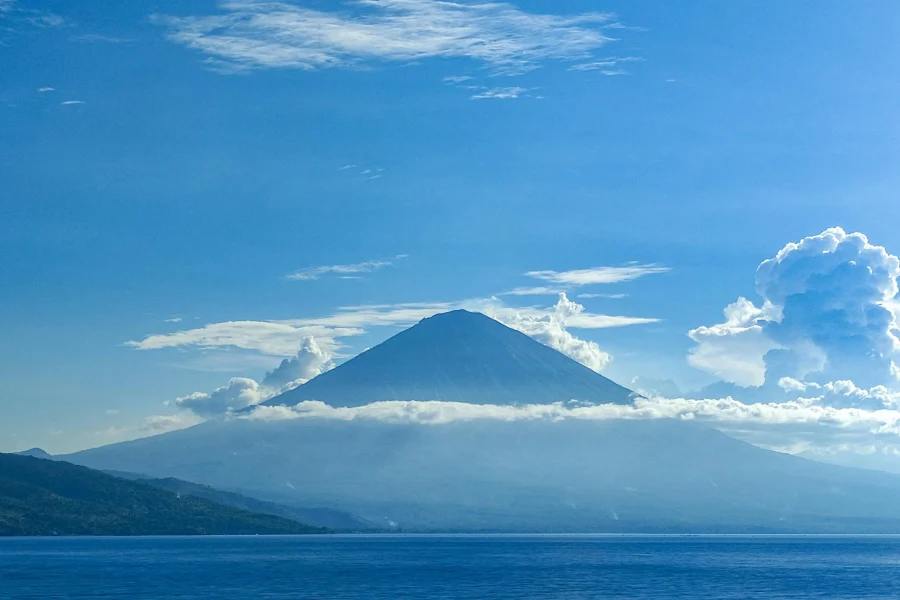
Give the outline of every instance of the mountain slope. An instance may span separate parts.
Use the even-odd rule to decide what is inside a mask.
[[[44,460],[27,456],[0,454],[0,535],[181,535],[204,534],[282,534],[319,533],[323,530],[271,515],[263,515],[220,505],[198,497],[178,495],[158,488],[126,480],[65,462]]]
[[[268,405],[292,405],[305,400],[319,400],[334,406],[358,406],[377,401],[398,400],[436,400],[466,402],[480,404],[526,404],[576,400],[595,403],[630,403],[633,395],[630,391],[558,352],[482,314],[459,310],[433,316],[295,389],[268,401]]]
[[[189,482],[173,478],[164,478],[160,479],[138,479],[143,483],[185,496],[189,495],[206,499],[221,505],[261,514],[273,515],[314,526],[343,531],[364,531],[374,529],[374,524],[345,512],[326,508],[313,508],[292,506],[265,501],[235,493],[223,491],[204,485]]]
[[[380,526],[394,523],[406,530],[568,532],[769,532],[900,533],[900,476],[826,465],[758,448],[697,424],[670,420],[552,421],[478,421],[431,425],[313,419],[271,422],[234,419],[79,453],[66,459],[101,468],[131,469],[157,476],[174,476],[222,488],[239,489],[253,496],[281,503],[330,506],[356,514]]]
[[[186,496],[193,496],[206,499],[217,504],[261,514],[274,515],[313,526],[342,531],[369,531],[375,528],[372,523],[348,513],[324,507],[309,507],[288,505],[261,500],[234,492],[217,489],[210,486],[195,483],[171,477],[155,478],[146,475],[116,470],[103,470],[103,472],[116,477],[139,482]]]

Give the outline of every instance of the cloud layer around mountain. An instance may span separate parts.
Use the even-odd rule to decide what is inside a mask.
[[[548,420],[675,419],[703,422],[734,436],[765,447],[794,452],[813,449],[825,451],[839,447],[865,450],[877,444],[881,447],[900,449],[900,395],[883,389],[863,390],[838,382],[808,395],[795,395],[784,401],[746,403],[733,398],[637,398],[633,405],[606,404],[590,405],[574,401],[531,405],[483,405],[458,402],[428,401],[397,401],[379,402],[357,407],[333,407],[322,402],[308,401],[292,406],[261,406],[238,418],[265,421],[309,419],[365,420],[387,423],[412,423],[431,426],[479,420],[522,421]],[[868,407],[840,405],[839,397],[846,401],[852,397],[859,399],[866,397],[873,402]]]

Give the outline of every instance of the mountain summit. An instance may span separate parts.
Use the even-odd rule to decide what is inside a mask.
[[[379,401],[402,400],[432,400],[465,402],[477,404],[542,404],[573,400],[595,403],[631,403],[632,392],[551,348],[480,313],[458,310],[425,318],[414,326],[293,390],[267,401],[267,405],[291,405],[308,400],[319,400],[334,406],[359,406]]]

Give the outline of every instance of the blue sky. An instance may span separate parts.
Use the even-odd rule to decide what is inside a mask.
[[[755,270],[785,246],[836,226],[865,235],[889,255],[900,253],[900,173],[899,6],[894,2],[786,2],[760,11],[758,3],[588,2],[584,1],[439,4],[426,0],[255,2],[50,2],[0,0],[0,451],[36,446],[63,452],[195,422],[174,400],[194,392],[210,393],[233,377],[260,379],[312,335],[326,360],[338,362],[380,341],[427,313],[460,306],[484,310],[592,363],[617,381],[672,380],[682,395],[718,382],[754,387],[760,382],[688,360],[705,341],[688,332],[723,322],[722,310],[741,296],[762,307]],[[561,290],[583,309],[553,310]],[[783,327],[766,338],[794,351]],[[550,288],[538,296],[503,293],[533,286]],[[872,376],[865,387],[895,383]],[[225,322],[247,322],[223,334]]]

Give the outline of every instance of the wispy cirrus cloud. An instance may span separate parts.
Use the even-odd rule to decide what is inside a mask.
[[[643,60],[641,57],[609,57],[600,60],[577,64],[569,67],[568,71],[596,71],[604,75],[611,76],[626,75],[630,73],[623,66],[629,63],[639,62]]]
[[[130,341],[125,344],[139,350],[157,350],[169,348],[226,349],[238,348],[272,356],[286,357],[295,354],[305,338],[312,336],[329,351],[341,346],[335,339],[363,334],[365,331],[359,328],[312,324],[294,324],[289,322],[267,321],[229,321],[209,324],[202,327],[165,334],[152,334],[139,341]]]
[[[519,87],[498,87],[496,88],[486,89],[471,96],[471,99],[479,100],[484,99],[497,99],[501,100],[512,99],[517,99],[525,95],[529,91],[527,88]]]
[[[83,34],[72,36],[71,40],[76,42],[95,43],[124,44],[131,43],[136,40],[133,39],[94,33],[89,33],[87,34]]]
[[[590,60],[592,52],[613,41],[604,31],[618,24],[612,15],[596,12],[562,16],[527,12],[505,2],[454,2],[434,0],[356,0],[340,11],[325,11],[306,8],[290,2],[268,2],[249,0],[232,0],[221,3],[222,13],[211,15],[179,16],[155,15],[152,20],[168,28],[168,39],[208,55],[213,66],[229,72],[276,68],[317,69],[351,67],[373,62],[408,62],[431,58],[467,58],[478,62],[495,74],[514,75],[530,71],[549,61]]]
[[[623,299],[628,297],[628,294],[620,293],[611,294],[597,293],[581,293],[576,296],[577,298],[584,299],[594,299],[598,298],[611,299]]]
[[[532,287],[518,287],[508,291],[500,293],[501,296],[511,295],[512,296],[532,296],[553,295],[557,295],[564,292],[564,290],[556,287],[538,286]]]
[[[60,105],[64,106],[75,105],[82,105],[86,104],[86,102],[81,100],[68,100],[60,103]]]
[[[622,283],[635,280],[648,275],[664,273],[670,271],[668,267],[656,264],[629,263],[623,266],[604,266],[566,271],[541,270],[526,272],[525,276],[544,281],[552,285],[534,286],[521,286],[499,294],[501,296],[530,296],[555,295],[568,292],[575,288],[590,285]],[[621,299],[628,296],[624,294],[611,294],[583,293],[576,296],[583,299],[600,298]],[[643,322],[653,322],[656,320],[649,320]]]
[[[474,77],[465,75],[467,76],[448,76],[444,77],[442,81],[447,84],[460,84],[474,79]]]
[[[349,264],[343,264],[312,267],[299,270],[286,276],[286,280],[305,281],[317,280],[326,275],[334,275],[345,278],[356,278],[357,275],[363,273],[370,273],[392,265],[397,261],[408,257],[402,253],[388,260],[372,260]],[[368,170],[366,174],[371,173]]]
[[[629,264],[629,265],[613,267],[606,266],[566,271],[557,271],[547,270],[526,272],[526,276],[559,285],[580,286],[595,284],[608,284],[632,281],[648,275],[668,272],[670,268],[655,264]]]
[[[61,16],[46,10],[33,8],[28,4],[24,4],[15,0],[0,0],[0,22],[4,22],[0,32],[9,31],[15,31],[21,27],[28,26],[42,28],[51,28],[68,26],[68,22]]]

